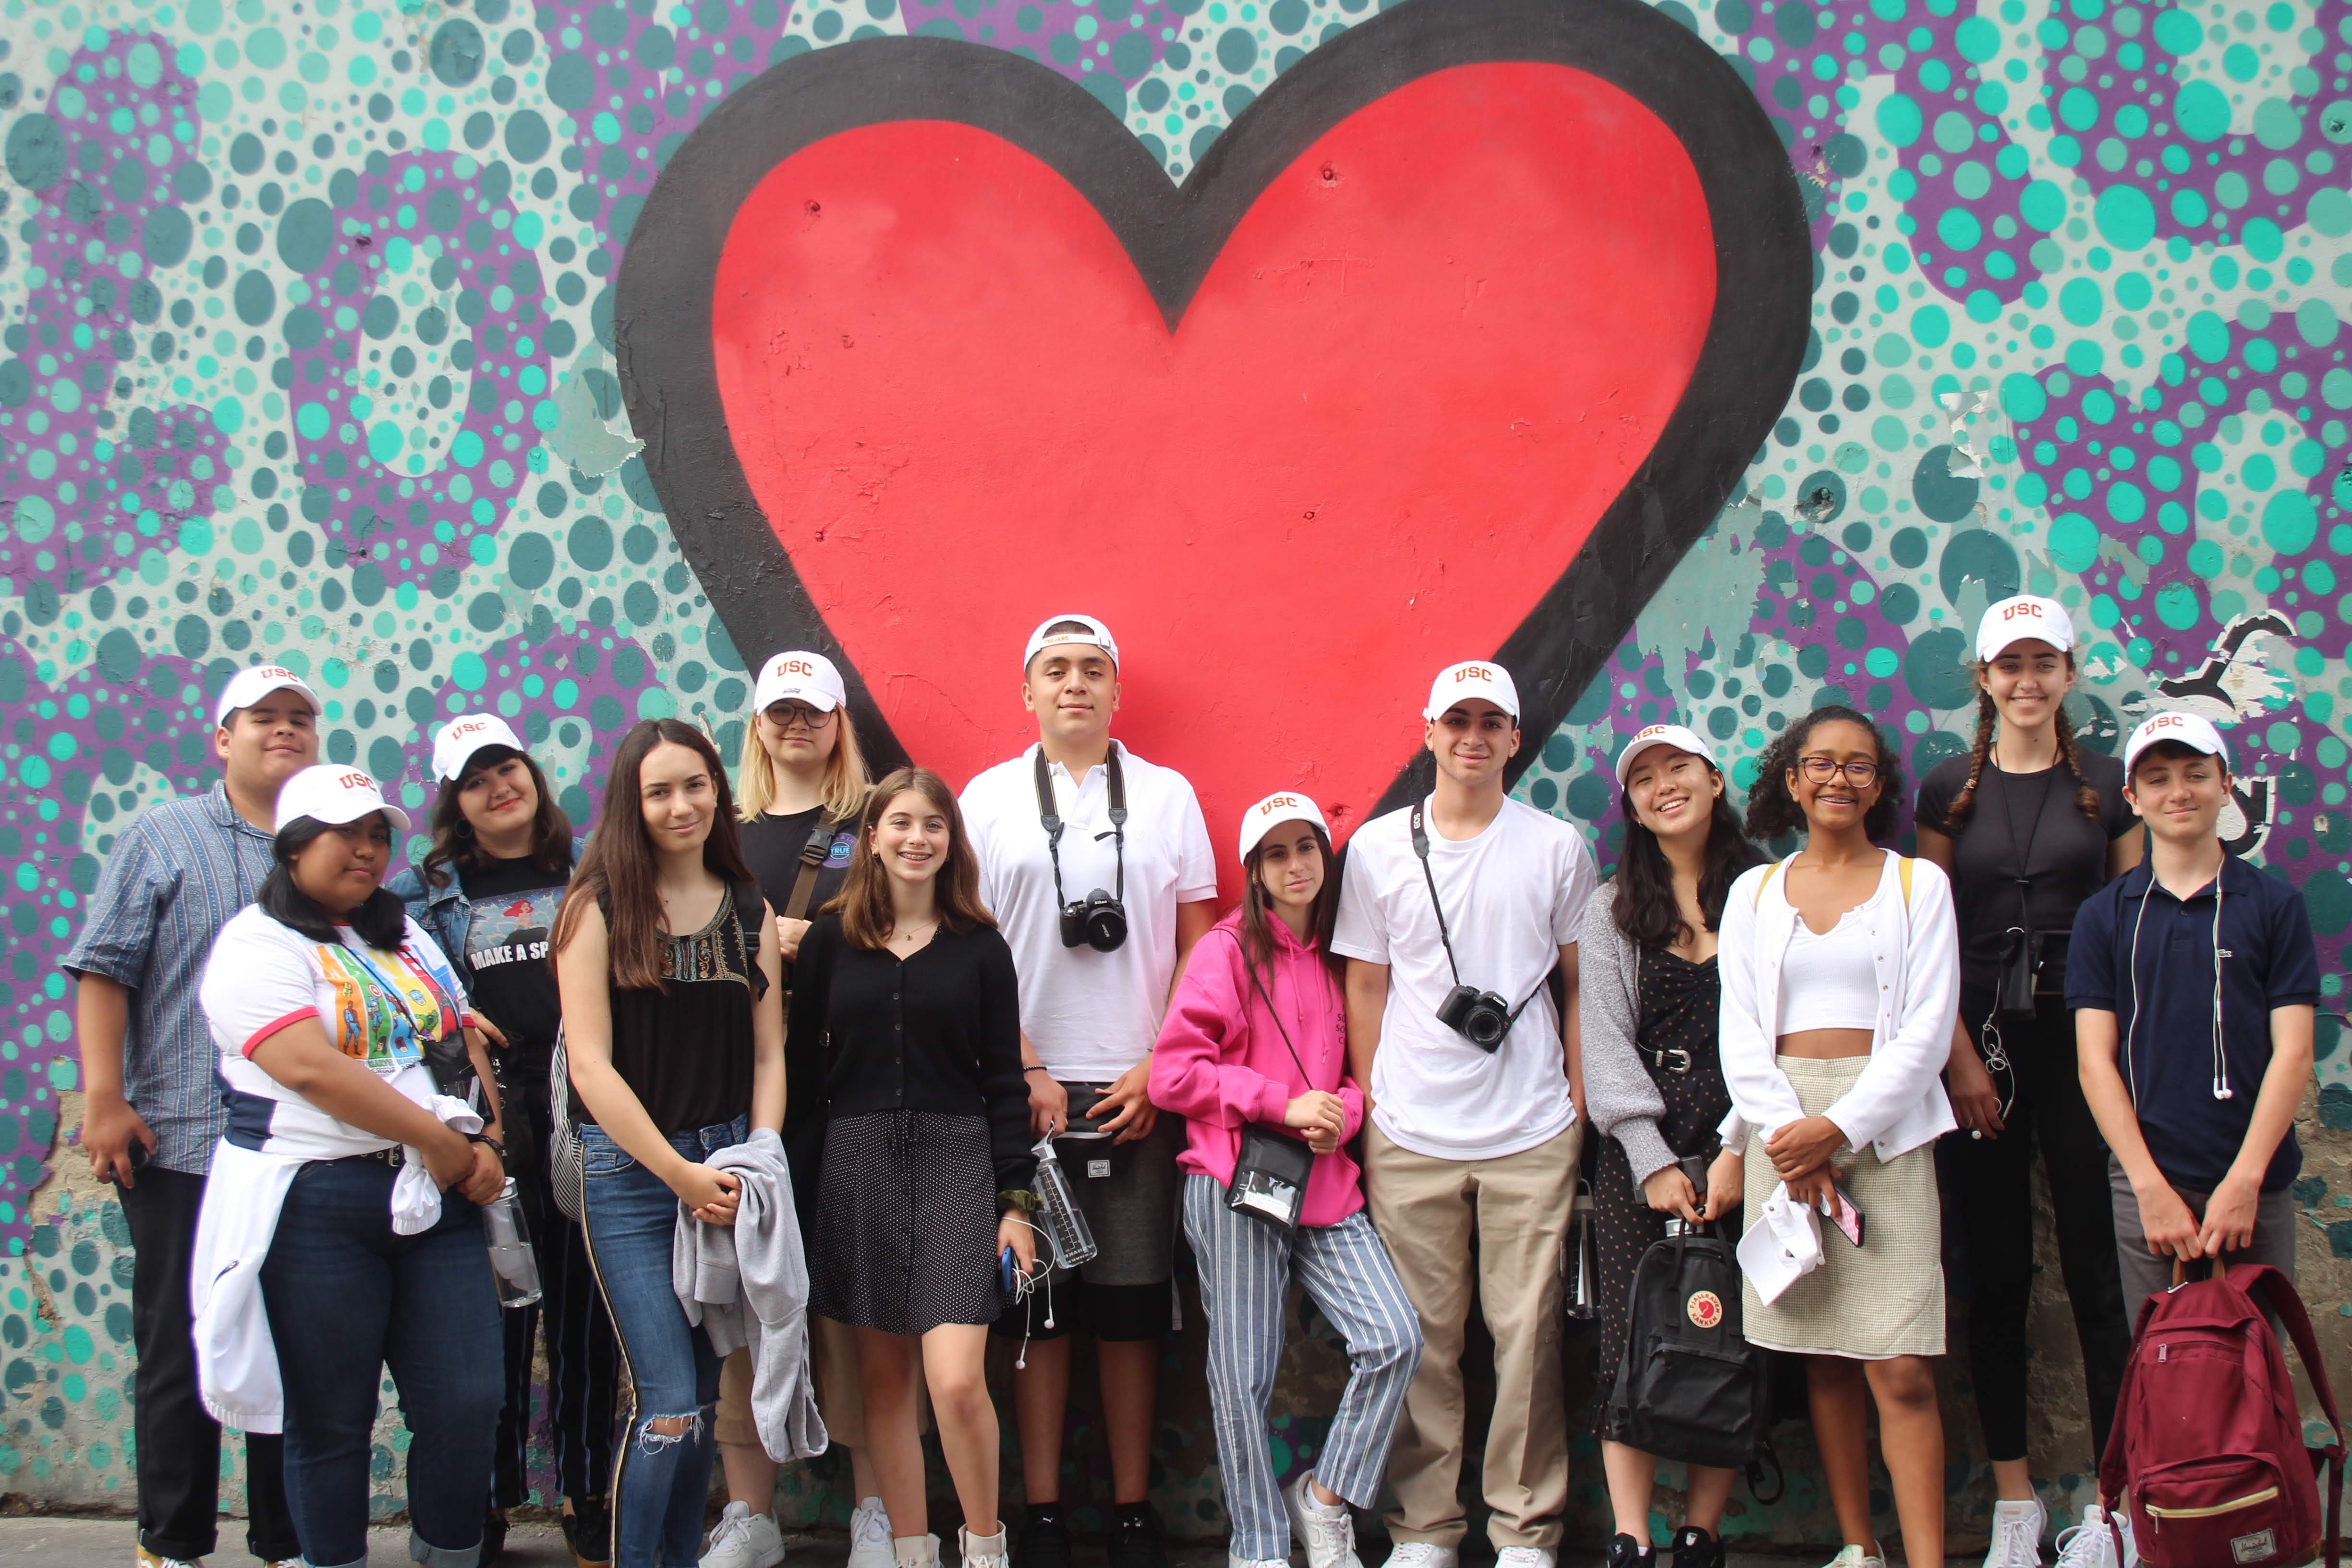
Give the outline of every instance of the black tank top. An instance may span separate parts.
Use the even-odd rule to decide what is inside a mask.
[[[694,933],[660,939],[663,989],[611,988],[613,1065],[664,1135],[729,1122],[750,1110],[753,1073],[752,1005],[765,991],[766,980],[756,964],[758,923],[766,912],[756,887],[726,891],[709,922]]]

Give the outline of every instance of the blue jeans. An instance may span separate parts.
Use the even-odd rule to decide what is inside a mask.
[[[478,1560],[502,1384],[502,1328],[478,1208],[454,1193],[444,1193],[441,1222],[418,1236],[395,1236],[389,1216],[394,1170],[379,1163],[342,1161],[310,1163],[295,1174],[260,1279],[285,1393],[284,1476],[289,1514],[305,1560],[316,1568],[345,1568],[367,1561],[372,1446],[382,1369],[390,1366],[412,1441],[405,1458],[412,1557],[432,1568],[473,1568]]]
[[[688,1322],[672,1284],[672,1241],[679,1211],[677,1194],[593,1124],[583,1124],[585,1228],[589,1257],[615,1328],[634,1389],[632,1409],[616,1460],[612,1490],[614,1568],[696,1568],[715,1450],[712,1423],[721,1368],[703,1330]],[[730,1122],[670,1135],[670,1146],[695,1162],[748,1137],[748,1116]],[[689,1430],[677,1436],[652,1430],[653,1422],[690,1416]]]

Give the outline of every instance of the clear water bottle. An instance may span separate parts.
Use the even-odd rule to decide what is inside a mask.
[[[1566,1315],[1575,1321],[1590,1321],[1599,1316],[1596,1246],[1594,1234],[1595,1201],[1591,1183],[1578,1179],[1572,1203],[1567,1268],[1571,1271]]]
[[[506,1179],[499,1195],[481,1211],[500,1307],[517,1308],[533,1305],[541,1300],[541,1284],[528,1226],[518,1201],[516,1181]]]
[[[1078,1207],[1050,1137],[1038,1141],[1034,1149],[1037,1163],[1034,1180],[1041,1208],[1040,1217],[1052,1245],[1052,1262],[1062,1268],[1074,1268],[1096,1257],[1098,1249],[1083,1211]]]

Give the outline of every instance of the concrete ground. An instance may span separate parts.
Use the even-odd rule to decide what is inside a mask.
[[[109,1563],[129,1568],[135,1557],[131,1522],[121,1518],[0,1517],[0,1568],[100,1568]],[[517,1523],[509,1535],[504,1563],[514,1568],[573,1568],[559,1531],[551,1525]],[[789,1538],[787,1568],[840,1568],[847,1552],[844,1537],[820,1535]],[[370,1568],[411,1568],[405,1526],[376,1530],[372,1533]],[[1811,1568],[1830,1554],[1818,1552],[1796,1556],[1733,1555],[1729,1568]],[[206,1560],[209,1568],[248,1568],[236,1521],[224,1520],[223,1550]],[[1224,1568],[1224,1552],[1214,1548],[1183,1547],[1173,1552],[1173,1568]],[[1568,1555],[1560,1568],[1598,1568],[1598,1555]],[[1082,1547],[1077,1557],[1080,1568],[1087,1568],[1090,1554]],[[1949,1568],[1971,1568],[1955,1559]]]

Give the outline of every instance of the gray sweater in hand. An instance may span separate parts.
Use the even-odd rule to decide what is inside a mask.
[[[1603,881],[1588,902],[1578,946],[1579,1010],[1585,1110],[1591,1125],[1624,1148],[1637,1191],[1650,1174],[1676,1163],[1677,1157],[1658,1129],[1665,1104],[1637,1052],[1639,949],[1617,929],[1611,913],[1619,889],[1613,879]]]

